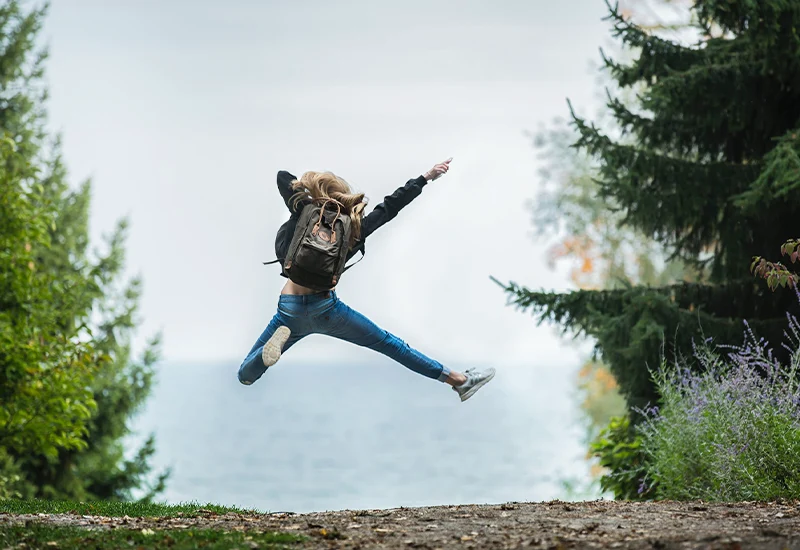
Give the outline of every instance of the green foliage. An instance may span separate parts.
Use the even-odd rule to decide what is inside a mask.
[[[140,280],[122,281],[126,222],[121,222],[107,240],[105,252],[89,251],[90,184],[73,189],[68,182],[57,139],[53,142],[44,130],[46,89],[43,83],[43,63],[47,54],[35,48],[45,10],[25,11],[20,2],[11,0],[0,5],[0,125],[6,136],[0,150],[0,402],[0,455],[9,457],[0,461],[0,478],[15,478],[13,492],[26,497],[39,496],[80,499],[129,499],[133,489],[144,489],[146,499],[162,490],[167,473],[162,473],[148,486],[154,444],[152,436],[130,460],[124,458],[122,439],[129,433],[128,422],[149,394],[158,353],[158,337],[153,339],[141,358],[131,358],[130,341],[137,324],[135,313],[141,289]]]
[[[690,46],[644,31],[611,9],[614,34],[636,53],[632,62],[621,63],[604,56],[605,68],[620,88],[638,91],[634,105],[610,94],[608,105],[616,127],[607,131],[573,113],[573,123],[579,135],[574,147],[597,162],[597,195],[628,229],[655,241],[666,253],[666,260],[677,260],[702,275],[697,282],[653,287],[639,285],[608,290],[583,290],[560,295],[535,291],[513,283],[503,285],[513,305],[530,310],[541,319],[562,323],[566,331],[595,338],[600,357],[608,363],[630,407],[645,407],[659,397],[648,371],[666,358],[671,365],[678,357],[692,357],[692,342],[700,333],[733,343],[735,330],[745,318],[770,342],[780,341],[785,311],[799,312],[792,293],[782,289],[767,297],[763,286],[747,280],[745,270],[755,255],[795,235],[800,206],[795,190],[800,180],[795,133],[800,121],[800,6],[797,2],[735,0],[699,0],[694,7],[700,43]]]
[[[757,179],[742,193],[734,197],[733,201],[735,205],[751,215],[757,216],[766,204],[773,203],[772,207],[778,207],[782,204],[793,203],[797,206],[800,187],[800,140],[797,129],[790,129],[776,141],[775,147],[764,158],[763,167]]]
[[[73,220],[67,227],[72,231],[69,237],[55,236],[61,241],[60,254],[45,259],[54,270],[73,269],[76,263],[86,266],[82,271],[95,291],[83,293],[89,298],[81,309],[64,309],[66,324],[78,316],[91,313],[98,318],[93,329],[93,342],[110,360],[95,376],[90,387],[98,408],[88,423],[87,447],[77,451],[63,448],[55,461],[43,456],[20,457],[33,489],[24,494],[28,497],[85,499],[133,499],[132,489],[143,489],[146,500],[163,490],[168,471],[160,473],[150,485],[149,481],[150,467],[148,461],[155,451],[154,438],[150,436],[131,459],[125,460],[122,439],[130,433],[128,426],[130,417],[141,407],[149,393],[152,383],[154,365],[158,357],[159,337],[153,338],[141,359],[133,360],[130,356],[130,337],[136,326],[135,313],[142,285],[137,278],[119,289],[114,288],[124,260],[123,247],[127,226],[123,221],[108,240],[108,252],[93,262],[78,250],[86,237],[85,229],[74,231],[83,225],[74,221],[88,218],[88,201],[67,193],[62,196],[63,205],[61,212]],[[78,192],[88,194],[88,186]]]
[[[304,541],[304,537],[289,533],[225,531],[209,529],[183,529],[153,530],[148,528],[142,529],[96,529],[92,530],[76,527],[58,527],[34,523],[29,525],[14,525],[0,527],[0,546],[7,548],[42,548],[55,547],[66,550],[85,550],[86,548],[115,550],[121,548],[136,548],[186,550],[201,548],[213,550],[239,549],[243,548],[278,549],[289,548]]]
[[[72,303],[71,289],[80,282],[78,277],[59,277],[41,267],[36,252],[50,246],[48,227],[53,223],[54,213],[26,160],[20,156],[11,140],[0,141],[0,368],[0,394],[3,404],[0,414],[0,449],[16,455],[36,454],[54,458],[60,449],[78,449],[86,447],[87,422],[96,406],[88,387],[103,359],[90,343],[82,341],[85,331],[65,332],[52,303],[57,300]]]
[[[0,449],[0,502],[4,499],[19,498],[22,496],[19,490],[19,485],[22,479],[22,475],[13,459],[8,454],[5,450]]]
[[[615,499],[634,500],[640,500],[648,498],[652,492],[652,487],[644,482],[648,475],[647,457],[642,447],[642,436],[638,434],[627,416],[613,418],[608,425],[592,443],[590,448],[592,455],[599,459],[599,464],[608,471],[600,479],[601,490],[613,493]]]

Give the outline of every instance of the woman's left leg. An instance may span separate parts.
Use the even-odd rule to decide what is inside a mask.
[[[451,376],[451,372],[448,368],[411,347],[398,337],[379,327],[363,315],[349,307],[336,298],[336,303],[330,315],[317,328],[318,332],[368,348],[383,354],[411,370],[426,377],[456,385],[464,381],[464,376],[459,373],[454,373],[456,380]]]

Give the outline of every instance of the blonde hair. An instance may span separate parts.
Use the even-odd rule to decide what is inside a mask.
[[[298,202],[305,200],[317,200],[332,199],[338,202],[342,207],[342,212],[350,216],[352,229],[350,241],[348,244],[351,248],[361,235],[361,221],[367,202],[364,193],[354,193],[349,184],[343,179],[330,172],[316,172],[310,171],[304,173],[301,177],[292,182],[292,188],[295,192],[292,198],[292,204],[295,208]]]

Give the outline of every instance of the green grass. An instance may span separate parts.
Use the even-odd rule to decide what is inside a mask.
[[[245,532],[227,532],[204,529],[193,529],[148,531],[124,529],[100,530],[91,530],[75,527],[56,527],[30,523],[26,526],[21,525],[0,527],[0,548],[8,548],[78,550],[98,550],[126,548],[166,549],[177,550],[201,548],[211,550],[244,549],[255,548],[266,550],[287,548],[304,540],[304,538],[294,534]]]
[[[89,502],[79,502],[40,500],[15,500],[0,500],[0,513],[27,514],[34,514],[38,513],[55,514],[71,513],[75,514],[114,517],[166,517],[185,516],[189,517],[203,515],[208,511],[221,514],[230,512],[248,514],[259,514],[258,510],[247,510],[234,507],[225,507],[211,504],[187,503],[176,505],[170,505],[154,503],[120,502],[93,501]]]

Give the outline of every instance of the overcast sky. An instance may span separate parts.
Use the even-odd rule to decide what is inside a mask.
[[[486,0],[340,1],[54,0],[43,34],[52,52],[47,66],[51,95],[49,106],[51,128],[63,132],[65,156],[73,182],[93,180],[92,233],[98,238],[125,215],[132,221],[127,247],[129,273],[144,276],[141,338],[163,329],[165,360],[225,362],[234,370],[273,315],[283,281],[276,267],[260,264],[274,258],[274,234],[288,215],[275,187],[276,171],[332,170],[366,193],[373,207],[398,186],[452,155],[451,173],[426,188],[421,196],[367,241],[367,258],[341,280],[339,298],[416,347],[452,367],[488,363],[514,368],[535,364],[575,365],[578,355],[572,344],[558,339],[554,328],[536,327],[533,318],[505,306],[505,297],[489,276],[550,289],[569,289],[565,272],[551,272],[544,264],[544,244],[533,242],[527,200],[536,197],[538,160],[524,132],[567,113],[566,99],[587,113],[596,105],[595,75],[589,68],[609,36],[603,0]],[[330,360],[368,361],[372,352],[316,336],[291,349],[292,361]]]

